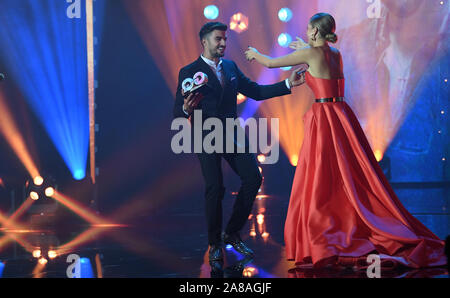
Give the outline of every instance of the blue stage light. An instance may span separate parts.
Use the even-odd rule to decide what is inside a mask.
[[[213,20],[217,18],[218,18],[219,14],[219,10],[217,6],[213,5],[208,5],[210,6],[206,6],[204,10],[204,16],[208,19]]]
[[[76,180],[81,180],[85,178],[86,174],[85,170],[79,169],[74,172],[73,177]]]
[[[89,258],[81,258],[80,261],[80,278],[94,278],[94,274],[92,266]]]
[[[86,19],[83,12],[80,19],[71,19],[66,15],[67,5],[66,1],[2,1],[0,35],[0,43],[2,47],[0,54],[12,79],[19,87],[32,110],[42,124],[54,145],[74,177],[83,178],[87,162],[89,142],[89,122],[87,72],[87,50]],[[80,1],[83,7],[86,2]],[[80,10],[85,11],[84,7]]]
[[[283,33],[278,36],[278,44],[283,47],[288,47],[289,45],[292,41],[292,37],[287,33]]]
[[[278,13],[278,15],[279,19],[283,22],[289,22],[292,18],[293,14],[291,10],[292,9],[286,8],[281,8]]]

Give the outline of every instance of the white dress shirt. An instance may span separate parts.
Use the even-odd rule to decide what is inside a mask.
[[[222,65],[222,59],[219,59],[219,61],[216,65],[216,62],[207,58],[202,55],[201,54],[201,58],[209,65],[211,69],[216,75],[218,79],[222,86],[223,88],[225,80],[224,79],[224,75],[222,71],[223,70]]]

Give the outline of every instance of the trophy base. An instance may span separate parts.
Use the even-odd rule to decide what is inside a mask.
[[[194,87],[189,91],[185,93],[183,97],[186,98],[192,93],[196,92],[200,92],[200,93],[204,90],[206,89],[207,83],[203,83],[205,84],[197,85]]]

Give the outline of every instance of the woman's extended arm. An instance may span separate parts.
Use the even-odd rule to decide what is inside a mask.
[[[290,54],[280,57],[276,58],[272,58],[268,56],[264,55],[260,53],[255,49],[251,47],[245,52],[247,60],[251,61],[254,60],[266,67],[271,68],[276,68],[289,66],[293,66],[306,63],[308,65],[311,57],[311,47],[309,46],[302,49],[295,51]]]

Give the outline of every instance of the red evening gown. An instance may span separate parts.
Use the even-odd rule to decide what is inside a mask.
[[[373,252],[386,260],[414,268],[446,265],[443,242],[404,208],[383,173],[356,117],[348,104],[344,102],[314,102],[310,110],[303,117],[305,134],[292,187],[284,234],[287,260],[296,261],[296,265],[309,264],[320,266],[331,263],[335,264],[344,259],[361,259]],[[344,79],[327,79],[317,78],[306,72],[306,83],[313,91],[316,98],[344,97]]]

